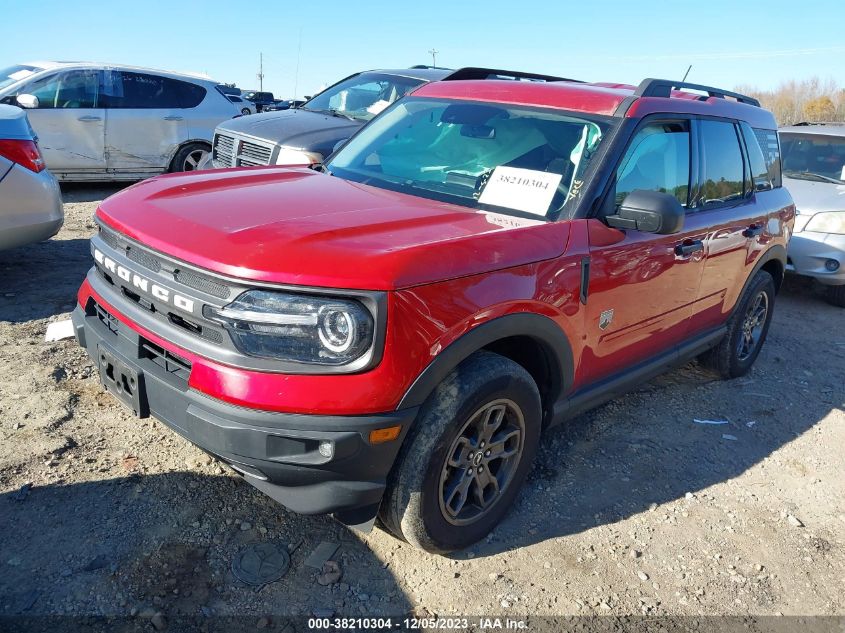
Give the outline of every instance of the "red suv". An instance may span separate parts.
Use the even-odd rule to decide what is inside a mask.
[[[484,536],[506,514],[530,469],[543,430],[695,356],[726,379],[747,373],[764,342],[784,269],[795,207],[781,180],[775,120],[750,97],[703,86],[648,79],[638,87],[565,81],[462,81],[430,83],[389,107],[322,165],[311,168],[253,168],[162,176],[134,185],[103,203],[96,215],[100,233],[90,240],[95,264],[80,289],[74,319],[78,339],[96,362],[105,387],[139,416],[153,415],[245,476],[247,481],[297,513],[330,513],[350,525],[371,526],[377,516],[385,529],[430,552],[463,548]]]

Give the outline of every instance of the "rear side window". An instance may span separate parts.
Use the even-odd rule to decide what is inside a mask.
[[[150,74],[124,71],[107,71],[104,90],[108,108],[157,109],[187,108],[196,107],[204,98],[207,91],[203,87],[190,83]]]
[[[778,135],[775,130],[759,129],[754,128],[752,131],[758,143],[767,167],[769,179],[772,183],[773,187],[782,187],[782,172],[781,155]]]
[[[770,168],[765,158],[757,137],[753,129],[747,123],[741,123],[740,128],[746,145],[754,191],[763,191],[772,189],[774,185]]]
[[[700,123],[703,160],[703,175],[699,195],[699,201],[703,207],[719,205],[741,200],[744,193],[744,161],[735,125],[730,122],[703,120]]]
[[[657,191],[674,195],[684,207],[688,206],[689,199],[690,165],[690,133],[687,121],[679,122],[663,122],[646,125],[636,133],[617,171],[615,202],[618,207],[629,193],[636,189]]]

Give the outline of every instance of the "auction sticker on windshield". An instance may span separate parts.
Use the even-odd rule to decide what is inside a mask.
[[[479,198],[480,203],[509,208],[536,215],[545,216],[562,178],[560,174],[504,166],[500,166],[495,168]]]

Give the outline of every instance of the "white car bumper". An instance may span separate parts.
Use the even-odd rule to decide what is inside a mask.
[[[803,231],[792,235],[788,249],[788,261],[787,270],[794,273],[815,278],[822,283],[830,285],[838,285],[845,284],[845,235],[822,233],[807,231]],[[839,265],[834,268],[833,262]]]

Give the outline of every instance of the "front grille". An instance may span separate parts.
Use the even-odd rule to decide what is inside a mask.
[[[221,134],[217,134],[214,139],[213,147],[213,159],[219,166],[234,166],[234,154],[235,138]]]
[[[126,254],[128,259],[154,272],[160,272],[161,268],[160,260],[142,250],[130,247],[126,247]]]
[[[146,358],[165,370],[167,373],[177,377],[186,383],[189,379],[191,368],[191,362],[159,346],[140,335],[139,340],[139,349],[141,358]]]
[[[88,313],[92,311],[105,326],[114,334],[118,334],[118,330],[117,319],[92,299],[91,302],[91,308]]]
[[[228,287],[204,276],[188,271],[179,269],[175,272],[174,277],[177,281],[192,288],[222,299],[227,299],[229,295],[229,291]]]
[[[247,141],[243,141],[238,156],[238,165],[243,166],[264,166],[269,165],[272,152],[272,148]]]

